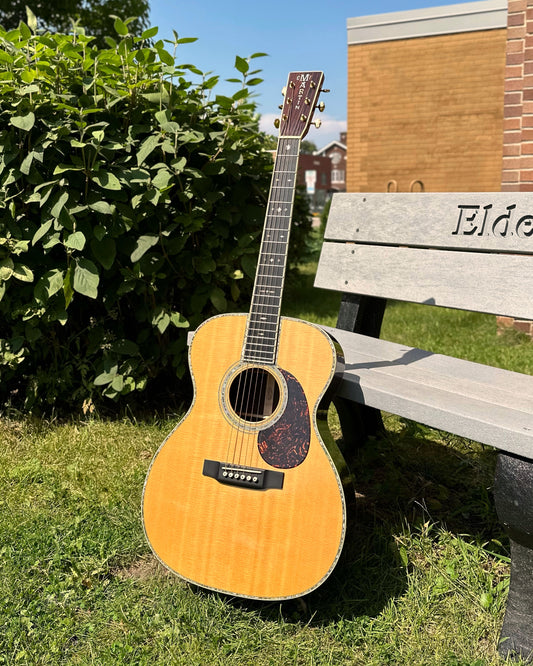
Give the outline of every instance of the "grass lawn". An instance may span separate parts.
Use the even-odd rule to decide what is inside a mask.
[[[258,603],[235,600],[189,587],[164,571],[153,559],[143,535],[139,511],[143,482],[151,457],[178,417],[146,422],[93,420],[56,423],[4,416],[0,424],[0,664],[181,664],[336,665],[474,666],[503,664],[495,649],[503,616],[509,574],[508,543],[497,521],[490,493],[495,452],[483,446],[387,415],[388,436],[370,443],[357,454],[355,476],[359,499],[352,532],[339,565],[325,584],[302,602]],[[393,303],[385,315],[384,334],[391,339],[533,374],[533,344],[517,336],[497,337],[494,318]],[[301,279],[289,281],[284,313],[333,325],[339,297],[311,288],[311,267]],[[333,412],[332,428],[340,436]]]

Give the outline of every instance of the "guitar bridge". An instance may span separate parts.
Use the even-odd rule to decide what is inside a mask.
[[[214,479],[221,483],[236,486],[258,490],[279,489],[283,489],[284,473],[271,470],[250,467],[204,459],[203,475]]]

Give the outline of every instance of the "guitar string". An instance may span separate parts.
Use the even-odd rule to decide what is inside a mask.
[[[272,221],[270,237],[267,243],[267,252],[271,260],[265,271],[264,285],[267,292],[274,292],[274,299],[276,303],[276,310],[275,321],[271,322],[272,314],[263,308],[263,313],[269,323],[275,327],[275,334],[270,340],[272,346],[272,364],[276,362],[281,324],[281,303],[288,251],[288,241],[290,232],[299,148],[299,142],[294,139],[288,139],[279,142],[279,149],[281,153],[280,168],[277,172],[277,180],[274,184],[272,207]],[[278,393],[278,401],[283,399],[283,390]],[[252,449],[260,454],[256,445]],[[264,303],[266,308],[268,299],[264,299]],[[271,350],[262,348],[267,354]],[[282,244],[283,252],[279,251]]]
[[[257,314],[259,318],[264,317],[268,326],[264,328],[266,332],[270,326],[274,326],[273,335],[266,335],[263,343],[259,345],[260,356],[270,356],[271,365],[275,365],[280,331],[280,316],[283,280],[285,272],[288,249],[288,239],[292,214],[292,202],[294,183],[290,184],[291,180],[295,178],[298,155],[290,152],[293,147],[293,140],[280,140],[278,144],[279,162],[272,185],[268,214],[268,231],[265,235],[264,251],[260,255],[266,263],[262,268],[258,282],[261,299]],[[261,406],[260,401],[267,397],[261,392],[266,390],[269,379],[269,372],[265,370],[264,374],[257,373],[255,380],[254,393],[251,404]],[[255,453],[259,461],[260,454],[257,444],[257,436],[254,431],[255,440],[247,448],[252,459]],[[287,202],[285,189],[290,187],[291,195]],[[275,321],[272,321],[272,307],[276,308]],[[284,245],[284,252],[279,252],[279,244]],[[278,390],[278,402],[282,397],[282,392]],[[267,301],[275,300],[275,306]],[[280,255],[284,259],[277,259]],[[269,364],[262,359],[265,365]]]
[[[280,182],[273,181],[267,209],[267,216],[259,260],[267,265],[259,265],[247,327],[247,334],[244,347],[244,355],[256,361],[256,365],[250,362],[244,365],[239,373],[235,409],[244,423],[237,425],[233,449],[233,463],[252,466],[255,451],[258,459],[260,455],[257,445],[257,431],[246,428],[246,421],[253,418],[254,408],[258,410],[268,382],[268,371],[262,371],[257,366],[269,364],[263,357],[271,355],[271,363],[275,363],[275,356],[280,326],[279,313],[281,302],[283,279],[287,254],[295,183],[290,183],[289,173],[295,179],[298,152],[283,153],[294,147],[291,141],[286,143],[280,139],[278,146],[277,163],[274,175]],[[253,333],[258,329],[260,318],[264,318],[268,325],[275,325],[274,336],[266,335],[266,342],[252,342]],[[279,291],[276,297],[278,310],[275,323],[271,321],[273,315],[265,308],[272,307],[267,301],[270,297],[268,292]],[[281,253],[275,251],[281,241],[285,246],[284,261],[277,263],[275,257]],[[286,201],[284,188],[291,187],[290,201]],[[280,206],[279,215],[275,213],[275,205]],[[286,234],[285,239],[280,235],[281,230]],[[277,400],[282,399],[281,391]],[[281,266],[281,275],[277,269]],[[249,442],[255,435],[255,441]],[[243,449],[246,455],[243,461]],[[259,413],[256,417],[261,420]],[[231,447],[229,443],[228,454]]]
[[[268,371],[260,367],[275,362],[275,345],[277,338],[278,325],[275,327],[274,336],[267,335],[267,326],[259,324],[263,317],[269,326],[271,325],[269,314],[270,306],[268,295],[274,272],[276,268],[275,264],[273,239],[277,239],[278,216],[275,214],[274,203],[277,199],[278,186],[276,182],[279,172],[284,170],[284,157],[279,140],[276,162],[267,208],[265,226],[258,266],[255,298],[253,304],[253,312],[250,318],[250,340],[252,356],[255,354],[259,367],[251,371],[253,390],[248,393],[248,413],[252,414],[255,409],[257,421],[261,421],[264,414],[260,413],[264,403],[266,386],[268,382]],[[244,464],[251,466],[255,458],[259,459],[260,454],[257,444],[258,433],[255,429],[247,433]]]

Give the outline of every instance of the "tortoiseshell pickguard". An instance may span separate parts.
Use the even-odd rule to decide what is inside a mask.
[[[258,437],[258,448],[263,459],[270,465],[277,468],[288,469],[298,466],[306,458],[309,448],[311,428],[308,403],[302,387],[294,376],[287,371],[280,369],[286,381],[288,396],[286,407],[284,412],[275,424],[259,432]]]

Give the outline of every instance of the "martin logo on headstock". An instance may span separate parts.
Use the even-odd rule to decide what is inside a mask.
[[[308,133],[316,107],[322,112],[325,107],[324,103],[317,104],[320,93],[330,91],[321,88],[325,75],[321,72],[290,72],[287,84],[282,91],[286,101],[280,107],[282,111],[281,118],[276,119],[274,124],[280,131],[280,137],[292,137],[301,139]],[[321,125],[321,120],[316,120],[314,123],[317,128]]]

